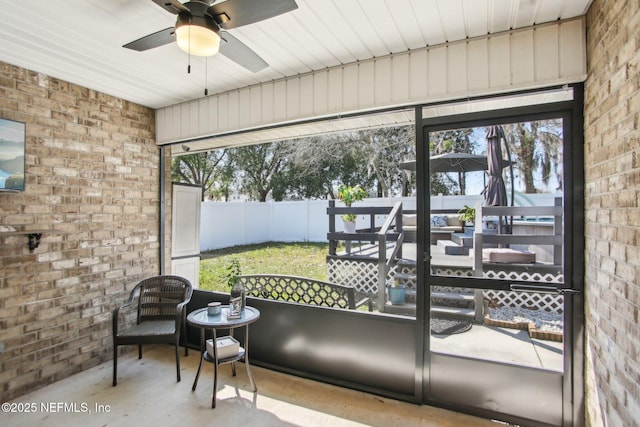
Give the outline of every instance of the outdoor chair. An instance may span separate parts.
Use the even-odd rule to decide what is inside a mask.
[[[125,345],[138,345],[138,357],[142,358],[142,344],[150,344],[168,343],[175,345],[175,350],[177,374],[177,381],[180,381],[179,343],[181,331],[186,338],[186,306],[192,297],[193,288],[189,280],[182,277],[166,275],[148,278],[143,280],[134,287],[127,303],[113,310],[113,386],[117,386],[117,366],[118,346]],[[136,323],[128,326],[124,320],[127,313],[136,310]],[[185,356],[188,356],[188,348],[185,343]]]

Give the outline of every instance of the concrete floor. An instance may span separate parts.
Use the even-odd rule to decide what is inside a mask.
[[[440,426],[497,426],[491,421],[432,407],[415,405],[283,374],[256,367],[251,368],[258,387],[258,393],[252,393],[244,365],[238,364],[237,376],[232,378],[230,365],[221,366],[216,409],[210,408],[213,382],[213,366],[205,362],[196,392],[192,392],[191,388],[198,364],[198,352],[191,350],[186,358],[181,350],[182,382],[175,382],[175,364],[172,346],[159,345],[145,347],[142,360],[137,360],[137,350],[119,357],[118,387],[111,386],[112,363],[108,362],[30,393],[10,402],[10,408],[19,412],[7,412],[5,405],[0,415],[0,425],[16,427],[25,426],[132,426],[203,425],[268,427],[273,426]]]
[[[530,338],[528,331],[522,330],[473,324],[472,329],[464,333],[449,335],[431,335],[431,351],[513,364],[557,371],[563,371],[563,343]]]

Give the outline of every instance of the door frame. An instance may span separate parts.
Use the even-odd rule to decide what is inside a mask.
[[[431,370],[432,357],[430,347],[429,319],[430,307],[429,287],[433,281],[429,267],[430,250],[429,243],[429,229],[430,197],[423,197],[429,194],[429,151],[426,139],[428,130],[442,130],[536,119],[561,117],[563,121],[563,168],[565,180],[563,187],[564,213],[564,283],[557,287],[570,290],[565,294],[564,369],[561,380],[561,425],[584,425],[584,380],[583,376],[584,354],[584,182],[583,84],[572,85],[573,100],[500,110],[495,110],[425,119],[422,116],[423,106],[415,108],[418,233],[418,251],[423,261],[418,263],[418,296],[420,307],[417,318],[418,325],[417,350],[423,353],[416,359],[417,365],[421,359],[423,364],[415,369],[422,372],[420,395],[424,403],[472,413],[482,416],[498,415],[507,421],[531,423],[531,418],[521,418],[516,415],[488,411],[482,408],[465,406],[456,403],[436,401],[430,395],[431,380],[434,376]],[[473,284],[474,278],[453,278],[437,275],[438,285],[504,289],[508,284],[496,279],[483,279],[480,284]]]

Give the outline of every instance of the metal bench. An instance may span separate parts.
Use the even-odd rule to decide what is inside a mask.
[[[258,274],[254,275],[239,275],[240,281],[244,286],[247,296],[321,306],[348,309],[355,309],[369,301],[368,297],[357,296],[353,287],[302,277],[285,275],[265,274]]]

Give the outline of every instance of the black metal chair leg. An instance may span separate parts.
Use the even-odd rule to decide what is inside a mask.
[[[113,364],[113,381],[112,385],[115,387],[117,384],[117,345],[114,344]]]
[[[177,382],[179,382],[181,381],[180,372],[180,368],[179,349],[179,338],[176,342],[175,349],[176,362],[177,374]]]
[[[206,351],[205,338],[205,334],[204,329],[200,329],[201,346],[200,353],[200,359],[198,368],[197,373],[192,386],[192,391],[195,391],[197,386],[198,381],[202,366],[203,362],[203,352]]]

